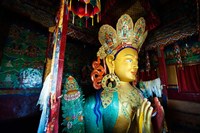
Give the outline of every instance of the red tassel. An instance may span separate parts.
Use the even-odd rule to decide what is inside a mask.
[[[94,17],[92,15],[92,26],[94,26]]]
[[[85,6],[85,14],[87,14],[87,3]]]

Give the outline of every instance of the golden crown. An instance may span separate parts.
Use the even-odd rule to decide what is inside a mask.
[[[98,56],[102,59],[106,57],[108,54],[112,54],[114,55],[121,49],[127,47],[132,47],[138,51],[138,53],[142,45],[145,40],[147,35],[147,31],[145,31],[145,26],[146,26],[144,18],[142,17],[137,20],[134,27],[134,25],[132,19],[128,14],[124,14],[119,18],[116,26],[116,30],[111,26],[106,24],[101,26],[98,34],[98,38],[102,46],[100,47],[98,53],[97,51],[97,56]]]

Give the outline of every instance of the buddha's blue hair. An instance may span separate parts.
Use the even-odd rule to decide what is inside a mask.
[[[116,58],[116,57],[120,51],[126,48],[131,48],[137,51],[137,52],[139,51],[135,48],[131,46],[127,46],[125,47],[124,47],[117,51],[114,56],[114,61]]]
[[[97,127],[102,117],[102,114],[100,108],[101,104],[101,100],[100,95],[103,89],[101,89],[97,91],[95,96],[96,104],[95,102],[94,112],[96,116],[96,121]]]

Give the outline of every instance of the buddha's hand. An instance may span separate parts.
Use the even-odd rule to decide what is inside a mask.
[[[138,132],[141,133],[152,133],[153,129],[152,130],[151,118],[153,110],[153,107],[152,107],[150,102],[146,99],[144,99],[142,104],[138,110],[137,111],[137,116],[138,130],[139,128]]]

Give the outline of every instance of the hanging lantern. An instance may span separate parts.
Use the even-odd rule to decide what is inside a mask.
[[[68,11],[71,11],[73,15],[73,21],[76,14],[79,18],[85,17],[86,19],[86,24],[87,26],[87,22],[88,18],[92,18],[92,25],[94,24],[94,20],[93,20],[95,15],[97,15],[97,22],[99,22],[99,17],[100,19],[99,13],[100,15],[101,7],[100,0],[70,0],[68,3]]]
[[[94,6],[93,11],[93,15],[98,14],[100,11],[100,9],[96,6]]]
[[[90,0],[85,0],[83,1],[87,4],[90,3]]]
[[[74,13],[78,16],[80,17],[78,18],[82,18],[85,14],[85,6],[84,2],[80,1],[79,0],[76,6],[76,13]]]
[[[93,16],[96,15],[98,16],[101,11],[101,5],[100,0],[91,0],[91,2],[90,2],[93,7]]]

